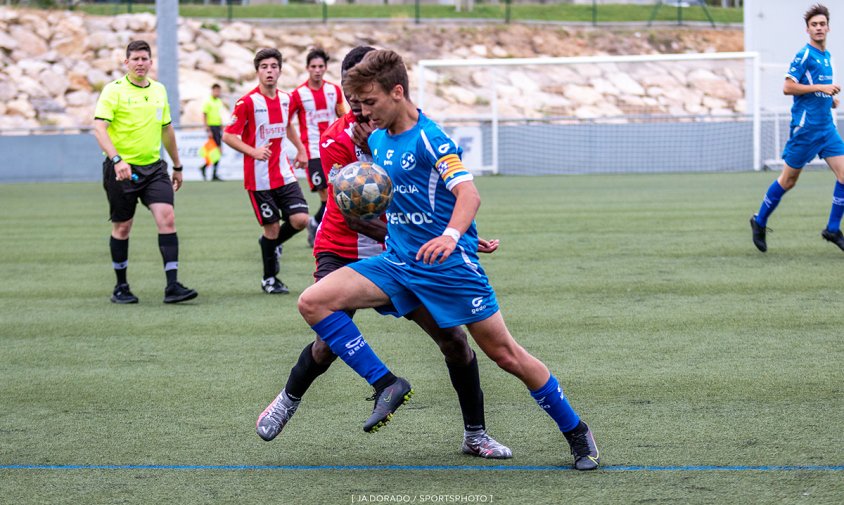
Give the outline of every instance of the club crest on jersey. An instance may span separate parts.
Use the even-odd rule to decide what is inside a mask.
[[[340,164],[336,163],[334,165],[333,163],[331,170],[329,171],[328,178],[329,181],[333,181],[339,171],[343,168]]]
[[[416,165],[416,159],[414,154],[410,152],[406,152],[402,154],[400,164],[402,168],[407,171],[413,170]]]

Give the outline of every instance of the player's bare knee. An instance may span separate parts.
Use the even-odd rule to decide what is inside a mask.
[[[132,225],[132,220],[121,222],[113,223],[112,230],[112,236],[119,240],[124,240],[128,239],[131,231]]]
[[[304,229],[307,225],[310,218],[309,214],[305,213],[299,213],[291,216],[289,221],[291,226],[296,229],[300,230]]]
[[[490,359],[494,361],[498,367],[511,374],[519,376],[521,372],[521,361],[515,349],[507,347],[500,347],[491,352],[487,353]]]
[[[800,172],[796,172],[792,174],[782,173],[778,179],[778,182],[783,189],[787,191],[793,188],[796,184],[799,177]]]
[[[297,303],[297,307],[300,313],[304,319],[310,323],[315,314],[314,313],[317,306],[313,301],[313,298],[307,288],[299,297]]]

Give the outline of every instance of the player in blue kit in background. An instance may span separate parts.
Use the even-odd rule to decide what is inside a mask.
[[[844,250],[844,235],[839,228],[844,211],[844,144],[834,122],[833,109],[837,108],[839,101],[835,96],[841,91],[841,86],[834,83],[831,54],[826,49],[826,41],[829,30],[829,10],[823,5],[815,4],[805,13],[804,18],[810,40],[796,55],[787,73],[783,90],[785,95],[794,95],[789,139],[782,154],[785,164],[779,177],[768,189],[758,212],[750,220],[753,243],[762,252],[767,251],[766,230],[768,218],[776,208],[784,194],[795,186],[803,167],[818,155],[825,160],[836,177],[831,209],[827,226],[821,233],[822,238]]]
[[[544,364],[521,347],[509,333],[498,307],[495,294],[477,257],[478,238],[474,219],[481,202],[470,172],[463,167],[460,157],[462,151],[437,125],[422,114],[409,99],[407,70],[401,57],[393,51],[380,50],[371,52],[346,75],[347,86],[362,104],[362,111],[377,129],[368,139],[374,162],[386,169],[394,183],[394,198],[387,211],[387,250],[378,256],[362,260],[337,270],[304,291],[299,299],[299,309],[304,318],[340,358],[376,388],[374,415],[367,423],[390,416],[403,402],[404,393],[410,392],[410,384],[392,374],[370,348],[345,310],[375,307],[391,303],[401,312],[424,304],[442,329],[465,325],[481,349],[503,369],[521,379],[537,402],[554,420],[568,441],[578,470],[592,470],[599,466],[599,453],[591,431],[571,407],[556,379]]]

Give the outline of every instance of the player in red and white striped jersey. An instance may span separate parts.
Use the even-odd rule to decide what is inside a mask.
[[[379,254],[384,250],[383,237],[386,228],[375,223],[362,222],[358,220],[347,220],[340,211],[334,199],[330,198],[326,203],[326,210],[315,239],[313,255],[317,258],[324,253],[328,253],[351,260],[356,260]],[[323,169],[328,175],[327,191],[330,195],[333,191],[331,182],[337,170],[354,161],[371,161],[371,156],[353,142],[353,132],[355,128],[368,128],[368,122],[361,123],[354,111],[350,111],[336,121],[323,133],[320,145],[320,159]],[[380,238],[380,242],[359,231],[362,227],[367,227],[369,234]],[[317,280],[322,276],[319,270],[315,274]]]
[[[326,174],[322,167],[319,149],[320,137],[330,124],[345,113],[345,109],[341,88],[323,78],[329,59],[328,55],[320,48],[310,50],[306,57],[306,67],[309,74],[308,80],[292,91],[289,110],[291,118],[295,116],[298,121],[301,141],[304,149],[298,151],[295,163],[297,167],[307,168],[308,178],[311,191],[319,194],[321,202],[320,208],[309,223],[309,245],[313,245],[314,233],[325,212],[327,197],[327,187]]]
[[[282,142],[291,132],[288,114],[290,95],[276,89],[282,62],[281,53],[275,49],[262,49],[255,56],[254,63],[260,84],[236,102],[230,124],[226,127],[223,137],[225,143],[243,154],[244,172],[244,185],[249,195],[253,210],[264,231],[260,241],[264,268],[262,288],[267,294],[283,294],[290,291],[277,277],[278,265],[277,247],[280,254],[282,244],[308,224],[308,206],[289,161],[282,151]],[[291,140],[298,149],[302,149],[300,141],[292,135]]]
[[[464,420],[464,440],[461,448],[464,453],[484,458],[506,459],[512,457],[511,450],[488,435],[485,426],[483,394],[480,384],[477,359],[460,327],[440,329],[424,306],[420,306],[406,314],[398,314],[389,307],[379,308],[379,312],[405,316],[415,322],[429,334],[443,353],[452,383],[457,392]],[[386,223],[380,220],[368,221],[344,217],[332,197],[328,202],[326,212],[317,234],[314,249],[316,260],[315,281],[319,280],[333,271],[360,259],[381,253],[386,232]],[[268,441],[275,438],[297,409],[302,397],[315,379],[327,370],[336,357],[327,344],[319,336],[304,348],[296,364],[291,371],[285,387],[259,417],[256,428],[258,435]],[[320,145],[321,161],[331,180],[333,172],[350,163],[371,159],[367,151],[366,139],[372,130],[368,120],[362,117],[359,103],[350,95],[349,102],[352,110],[330,126],[322,135]],[[342,64],[344,72],[358,63],[374,47],[358,46],[347,55]],[[479,239],[480,250],[491,252],[497,248],[499,242]]]

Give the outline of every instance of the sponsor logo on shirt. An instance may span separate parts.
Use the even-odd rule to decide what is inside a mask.
[[[432,224],[433,222],[429,213],[414,212],[410,213],[392,213],[388,212],[386,215],[387,222],[390,224],[402,225],[411,224],[415,225]]]
[[[308,111],[306,112],[306,116],[307,122],[312,124],[316,123],[325,122],[329,122],[334,119],[334,114],[330,111],[326,109],[320,109],[322,110]]]
[[[418,193],[419,189],[414,185],[395,185],[394,188],[395,192],[402,194],[411,194]]]
[[[285,125],[278,123],[265,125],[263,124],[258,127],[257,135],[259,139],[266,140],[276,138],[284,138],[286,129]]]

